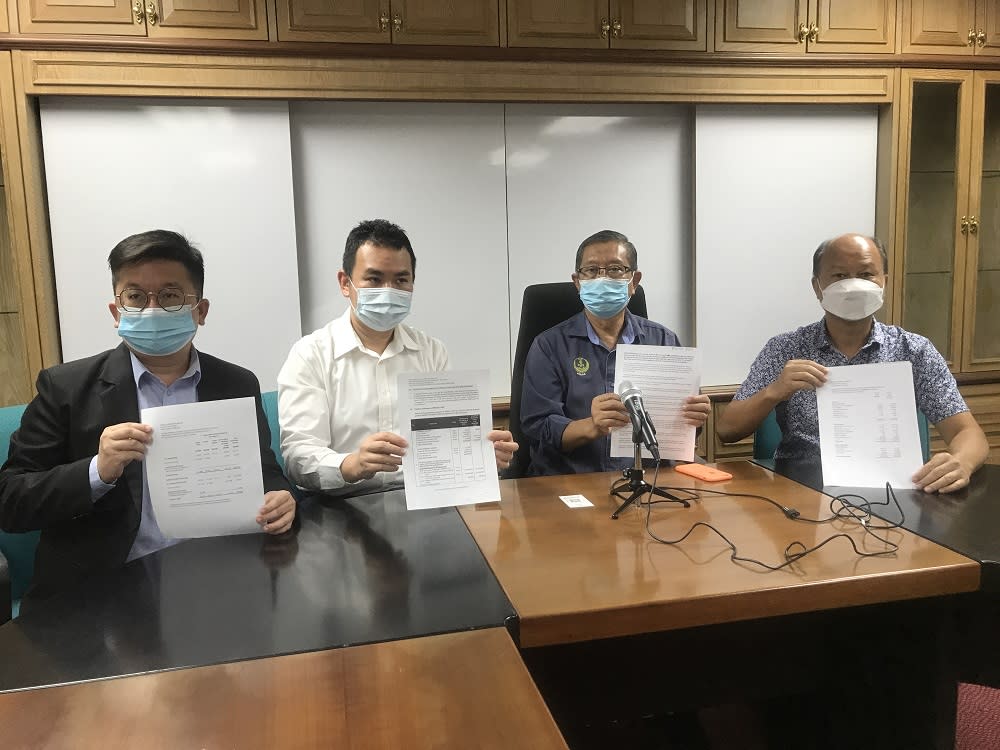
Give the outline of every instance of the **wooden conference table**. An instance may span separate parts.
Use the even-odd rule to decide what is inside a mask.
[[[264,660],[259,675],[243,660],[309,651],[346,656],[353,649],[330,652],[323,649],[412,638],[413,649],[432,634],[507,626],[549,708],[564,732],[584,717],[693,708],[731,699],[824,689],[839,695],[838,726],[820,727],[849,742],[860,733],[883,746],[947,747],[954,736],[954,678],[948,642],[953,595],[979,588],[979,563],[905,531],[890,532],[900,548],[892,557],[859,558],[842,538],[785,570],[769,573],[732,563],[723,542],[700,528],[680,546],[659,545],[644,534],[644,512],[630,510],[617,522],[608,518],[615,504],[607,494],[612,475],[599,474],[503,481],[501,502],[439,511],[403,512],[401,492],[346,500],[309,500],[302,507],[302,527],[284,552],[267,551],[258,537],[190,541],[59,597],[27,607],[24,616],[0,628],[0,691],[187,667],[180,672],[62,688],[96,701],[109,700],[116,686],[147,685],[214,685],[235,711],[259,711],[260,697],[240,684],[289,685],[301,700],[289,699],[287,709],[313,726],[312,689],[336,690],[289,656]],[[730,537],[745,555],[775,563],[794,539],[808,545],[831,534],[830,525],[805,525],[760,500],[706,497],[687,509],[656,505],[651,526],[659,535],[680,536],[695,520],[711,522]],[[726,465],[736,478],[722,485],[700,483],[669,470],[661,472],[659,484],[765,494],[806,517],[819,518],[830,498],[748,462]],[[464,691],[468,677],[488,683],[509,679],[497,665],[482,667],[470,645],[466,672],[443,673],[438,689]],[[24,700],[42,706],[51,690],[0,695],[0,715],[31,729]],[[492,728],[468,725],[463,746],[491,747]],[[353,709],[376,717],[387,696],[369,691]],[[557,496],[580,493],[593,500],[595,508],[569,509]],[[535,705],[529,720],[545,746],[547,716]],[[228,739],[240,731],[228,717],[220,721]],[[349,684],[358,677],[347,669],[333,679]],[[423,711],[407,691],[406,712]],[[237,661],[213,672],[190,668]],[[245,674],[246,684],[213,675]],[[282,683],[286,667],[302,679]],[[882,733],[871,721],[872,711],[884,720]],[[860,541],[859,529],[844,531]]]
[[[456,748],[565,750],[565,745],[505,628],[496,628],[329,650],[0,695],[0,724],[4,748],[58,747],[78,749],[116,747],[173,750],[177,748],[328,748],[425,750]]]
[[[24,601],[20,617],[0,627],[0,691],[212,664],[505,625],[515,620],[515,613],[453,508],[407,512],[402,490],[348,499],[308,498],[300,504],[297,531],[285,538],[251,535],[190,540],[128,564],[42,602]]]
[[[962,491],[948,495],[930,494],[912,489],[894,490],[903,515],[893,507],[873,506],[877,513],[888,520],[899,521],[912,532],[980,562],[982,566],[982,590],[990,592],[1000,592],[1000,465],[986,464],[971,477],[969,486]],[[832,494],[847,492],[857,494],[873,502],[884,500],[884,489],[841,487],[825,487],[820,461],[797,461],[768,459],[754,462],[803,485]]]
[[[966,681],[1000,687],[1000,642],[996,635],[1000,627],[1000,465],[986,464],[971,477],[969,486],[961,491],[947,495],[929,494],[911,489],[895,490],[900,507],[873,506],[876,512],[887,520],[898,522],[914,533],[981,563],[981,592],[967,598],[960,620],[960,639],[963,644],[962,673]],[[807,486],[832,494],[849,491],[874,502],[884,499],[884,491],[870,488],[825,487],[820,461],[758,460],[757,463]]]
[[[905,530],[885,532],[900,546],[892,556],[860,558],[845,539],[837,539],[789,568],[774,572],[732,562],[725,542],[701,527],[683,543],[668,547],[644,534],[645,510],[629,510],[616,522],[609,517],[618,502],[607,494],[613,474],[595,474],[505,481],[500,503],[464,507],[459,510],[518,614],[522,654],[551,711],[571,743],[588,730],[573,723],[604,714],[616,718],[768,698],[793,707],[795,696],[807,695],[809,720],[796,730],[815,732],[812,738],[798,734],[771,740],[774,747],[951,747],[954,740],[956,665],[948,637],[955,613],[953,595],[979,588],[979,564]],[[837,531],[850,535],[863,550],[877,551],[879,543],[866,539],[858,524],[811,524],[790,519],[778,508],[759,499],[705,496],[686,509],[675,504],[654,505],[650,526],[661,537],[679,538],[697,522],[711,523],[732,540],[742,555],[777,565],[790,542],[813,545]],[[750,463],[725,464],[735,479],[724,483],[703,483],[671,470],[660,470],[658,485],[759,494],[814,520],[829,515],[829,497]],[[583,493],[595,507],[570,509],[558,496]]]

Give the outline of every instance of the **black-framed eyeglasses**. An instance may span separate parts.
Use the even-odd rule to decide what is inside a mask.
[[[185,294],[181,289],[171,288],[166,288],[156,292],[147,292],[141,289],[133,288],[126,288],[115,297],[118,303],[119,308],[127,312],[139,312],[147,308],[152,299],[156,299],[160,308],[169,312],[175,312],[181,310],[187,303],[187,298],[192,298],[197,302],[199,298],[197,294]]]
[[[608,278],[617,279],[631,278],[634,272],[634,270],[626,266],[615,264],[607,266],[585,266],[577,269],[577,273],[580,278],[586,280],[595,279],[603,272]]]

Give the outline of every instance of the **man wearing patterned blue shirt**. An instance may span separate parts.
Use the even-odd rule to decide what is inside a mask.
[[[874,314],[882,305],[882,295],[886,280],[887,255],[884,246],[875,238],[850,233],[822,243],[814,253],[812,286],[825,312],[823,320],[771,338],[752,364],[750,372],[719,421],[718,436],[725,442],[733,442],[753,433],[773,408],[783,437],[774,457],[788,460],[819,457],[819,433],[815,390],[826,382],[827,367],[882,362],[908,361],[912,364],[917,407],[934,424],[948,445],[948,450],[935,455],[913,475],[914,484],[928,492],[952,492],[967,486],[971,475],[983,464],[990,450],[983,431],[972,416],[943,357],[927,338],[874,320]]]

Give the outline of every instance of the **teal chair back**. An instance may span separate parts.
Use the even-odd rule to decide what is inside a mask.
[[[753,454],[754,459],[772,459],[781,440],[782,434],[776,418],[776,411],[772,410],[758,427],[754,435]]]
[[[754,436],[753,458],[758,459],[772,459],[776,449],[781,440],[782,434],[776,418],[776,413],[773,409],[757,429]],[[926,464],[930,457],[930,441],[928,420],[924,414],[918,410],[918,427],[923,459]]]
[[[271,447],[283,472],[285,468],[280,446],[280,430],[278,416],[278,412],[277,391],[270,391],[261,393],[262,400],[262,404],[268,423],[271,434]]]
[[[34,570],[34,558],[40,532],[14,533],[0,532],[0,551],[7,560],[11,579],[12,616],[17,617],[20,600],[30,584]],[[6,461],[9,451],[10,436],[18,429],[26,405],[18,405],[0,408],[0,464]],[[0,621],[6,619],[0,614]]]

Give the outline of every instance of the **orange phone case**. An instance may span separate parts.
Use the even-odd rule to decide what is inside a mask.
[[[723,481],[732,479],[732,474],[707,465],[695,463],[677,465],[674,467],[676,471],[686,474],[701,480],[710,482]]]

